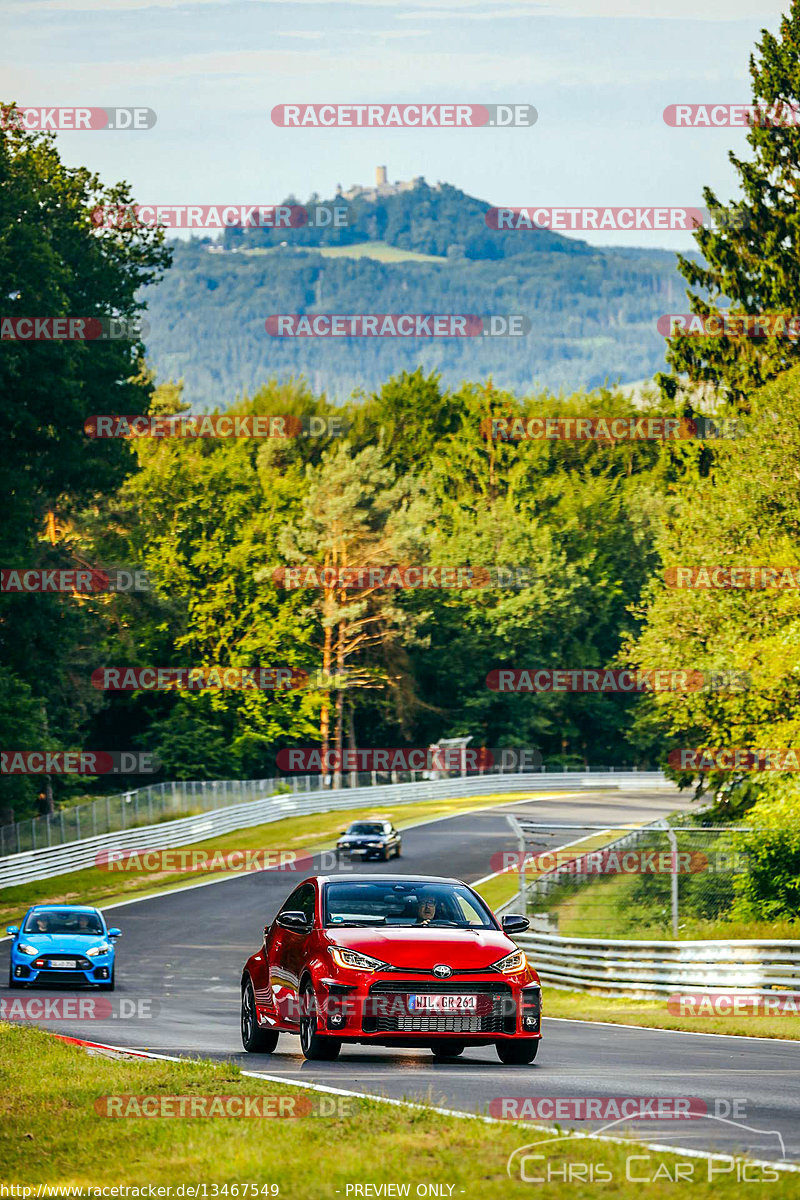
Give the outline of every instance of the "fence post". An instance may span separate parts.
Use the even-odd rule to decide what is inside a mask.
[[[675,834],[664,818],[663,824],[669,841],[671,852],[670,877],[671,889],[671,911],[672,933],[674,941],[678,939],[678,919],[679,915],[678,902],[678,852],[677,839]]]

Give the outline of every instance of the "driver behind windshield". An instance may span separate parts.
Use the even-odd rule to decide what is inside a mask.
[[[422,897],[418,903],[417,910],[416,924],[421,925],[428,925],[434,919],[436,912],[436,903],[432,897]]]

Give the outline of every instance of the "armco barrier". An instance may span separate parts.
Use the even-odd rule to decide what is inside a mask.
[[[800,940],[645,941],[573,938],[527,933],[515,938],[544,982],[555,987],[643,997],[686,992],[730,992],[776,996],[784,989],[800,993]]]
[[[325,791],[303,794],[284,794],[269,796],[171,821],[97,836],[57,846],[6,856],[0,860],[0,889],[63,874],[94,865],[98,850],[111,848],[134,849],[169,849],[191,844],[239,829],[270,823],[289,817],[346,809],[374,808],[389,804],[396,805],[441,799],[508,793],[591,787],[670,787],[661,772],[606,772],[593,773],[562,772],[476,775],[439,780]]]

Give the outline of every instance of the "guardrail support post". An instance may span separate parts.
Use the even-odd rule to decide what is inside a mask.
[[[671,893],[671,910],[672,936],[675,941],[678,937],[678,919],[679,915],[678,902],[678,852],[677,839],[674,832],[665,820],[664,825],[670,845],[671,853],[670,873]]]

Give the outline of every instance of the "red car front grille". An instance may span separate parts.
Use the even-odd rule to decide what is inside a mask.
[[[384,981],[376,982],[371,988],[366,1012],[363,1019],[363,1032],[385,1033],[400,1032],[440,1033],[512,1033],[516,1031],[516,1012],[511,988],[506,984],[482,981],[445,982],[419,981]],[[478,1012],[408,1012],[407,998],[410,994],[423,994],[443,995],[467,994],[479,996]]]

